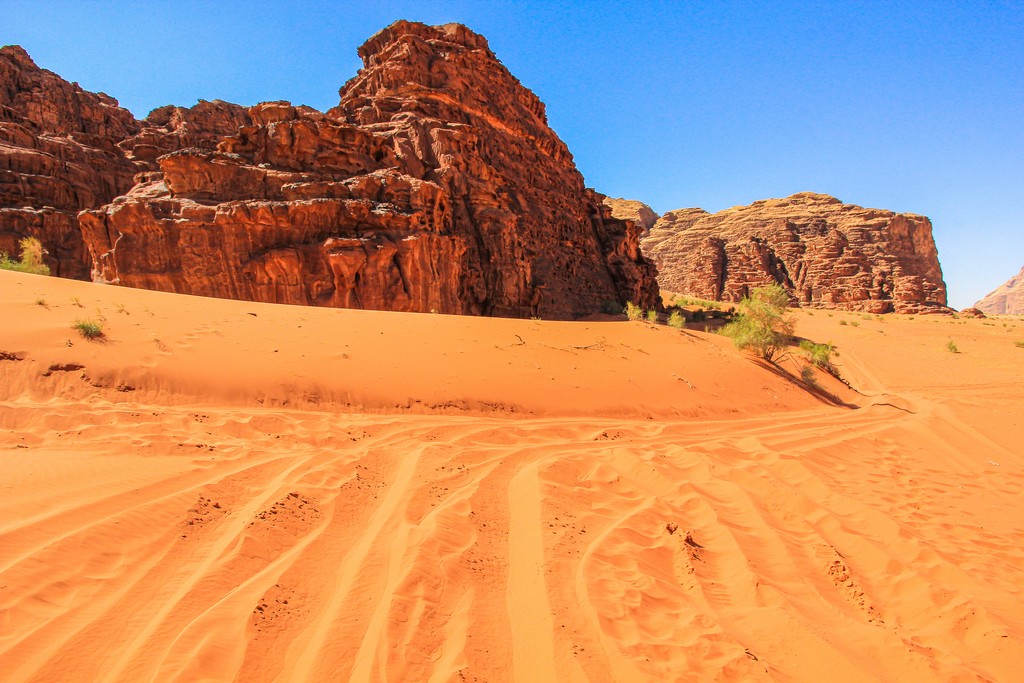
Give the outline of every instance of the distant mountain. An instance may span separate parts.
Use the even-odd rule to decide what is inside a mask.
[[[805,192],[781,199],[768,199],[711,214],[701,209],[682,209],[665,213],[641,242],[641,249],[657,263],[661,289],[713,300],[738,301],[756,287],[777,282],[787,289],[794,303],[800,306],[897,313],[948,312],[945,286],[928,217],[845,204],[828,195]]]
[[[978,301],[974,306],[987,314],[997,314],[1024,315],[1024,266],[1019,273]]]

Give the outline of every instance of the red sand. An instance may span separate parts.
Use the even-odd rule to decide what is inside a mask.
[[[1024,665],[1024,348],[1024,323],[1017,319],[984,320],[796,312],[798,335],[838,344],[840,372],[857,392],[821,374],[817,395],[800,384],[797,360],[785,360],[782,375],[754,362],[717,336],[636,322],[548,322],[298,308],[187,297],[0,272],[0,669],[3,681],[312,681],[1017,680]],[[105,341],[88,342],[69,326],[78,318],[104,319]]]

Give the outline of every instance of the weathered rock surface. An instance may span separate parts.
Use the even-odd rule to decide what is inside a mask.
[[[1024,267],[1020,272],[1002,285],[988,294],[976,303],[975,307],[987,314],[994,315],[1004,314],[1011,315],[1024,315]]]
[[[39,68],[21,47],[11,46],[0,48],[0,250],[16,255],[18,240],[27,236],[38,238],[48,252],[45,259],[54,274],[69,277],[86,278],[92,261],[82,240],[77,217],[79,210],[100,206],[131,188],[136,168],[115,145],[138,130],[138,122],[111,97],[86,91],[52,73]]]
[[[632,301],[651,309],[658,301],[653,265],[640,254],[638,227],[613,217],[602,196],[586,188],[566,146],[547,125],[543,103],[512,76],[489,49],[485,39],[461,25],[431,27],[401,20],[375,35],[358,50],[365,67],[342,88],[340,105],[325,114],[279,102],[259,105],[245,113],[219,110],[209,117],[220,125],[242,124],[213,150],[185,147],[204,126],[196,117],[178,126],[164,113],[124,146],[142,164],[155,159],[160,171],[140,177],[140,184],[102,209],[83,212],[81,221],[99,279],[131,286],[262,301],[396,310],[569,318],[596,312],[607,302]],[[160,157],[171,148],[170,136],[181,137],[181,148]]]
[[[844,204],[830,195],[799,193],[783,199],[764,200],[712,214],[696,208],[665,213],[641,244],[645,253],[657,262],[661,289],[713,300],[738,301],[753,288],[778,281],[791,293],[793,303],[802,306],[899,313],[946,312],[947,298],[930,222],[926,217]]]
[[[604,203],[612,209],[612,217],[623,220],[633,220],[642,230],[641,237],[646,236],[659,218],[658,214],[649,206],[639,201],[619,198],[605,197]]]
[[[191,108],[185,108],[169,105],[155,109],[139,124],[140,129],[138,133],[119,142],[118,146],[128,159],[132,160],[141,171],[158,171],[157,158],[165,154],[188,148],[214,151],[223,137],[234,134],[239,128],[252,124],[246,107],[218,100],[210,101],[203,100]]]

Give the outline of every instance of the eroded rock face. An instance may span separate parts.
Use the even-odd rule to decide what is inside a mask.
[[[605,197],[603,202],[610,207],[614,218],[625,220],[631,220],[641,228],[641,237],[645,237],[660,217],[651,207],[639,201],[619,198]]]
[[[586,188],[566,146],[547,125],[543,104],[503,67],[480,36],[460,25],[434,27],[401,21],[376,34],[359,49],[365,67],[342,89],[340,105],[325,114],[279,102],[261,104],[245,113],[217,111],[216,124],[240,125],[213,150],[181,146],[171,153],[165,138],[179,131],[164,114],[124,146],[142,164],[155,159],[159,172],[140,177],[140,184],[104,208],[82,213],[82,224],[99,279],[131,286],[263,301],[396,310],[569,318],[596,312],[606,303],[631,301],[653,309],[658,299],[653,265],[640,254],[637,226],[613,217],[602,196]],[[190,136],[204,127],[195,117],[189,124]]]
[[[252,124],[246,107],[218,100],[201,101],[190,109],[169,105],[155,109],[140,123],[138,133],[119,142],[118,146],[129,160],[133,161],[140,171],[153,171],[160,170],[156,159],[165,154],[188,148],[214,151],[223,137],[234,134],[239,128]]]
[[[88,92],[52,73],[39,68],[21,47],[11,46],[0,48],[0,251],[17,255],[19,239],[29,236],[38,238],[47,252],[45,259],[54,274],[74,278],[87,278],[92,263],[82,239],[77,217],[79,210],[98,207],[131,188],[136,168],[115,145],[118,141],[138,131],[138,124],[130,112],[118,106],[116,100],[105,95]]]
[[[946,291],[928,218],[845,204],[828,195],[801,193],[782,199],[769,199],[711,214],[699,209],[686,209],[665,213],[642,243],[644,252],[658,263],[660,284],[663,289],[713,300],[738,301],[753,288],[778,281],[791,293],[793,303],[801,306],[860,310],[876,313],[946,312]]]
[[[1019,273],[978,301],[974,306],[987,314],[994,315],[1006,314],[1011,315],[1024,315],[1024,267]]]

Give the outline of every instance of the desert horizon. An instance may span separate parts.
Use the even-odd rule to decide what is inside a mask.
[[[323,309],[184,296],[0,271],[3,459],[0,504],[0,665],[9,681],[228,680],[1013,680],[1019,668],[1024,622],[1020,613],[1024,536],[1018,502],[1024,487],[1021,416],[1024,321],[794,310],[797,336],[834,343],[841,382],[819,372],[820,394],[801,385],[797,349],[773,371],[720,335],[635,321],[552,321]],[[104,339],[90,342],[71,326],[84,318],[102,320]]]
[[[0,642],[2,683],[328,682],[951,681],[1019,682],[1024,662],[1024,271],[1021,266],[1020,107],[1021,11],[1013,6],[806,4],[426,3],[280,5],[0,2],[5,27],[0,54]]]

